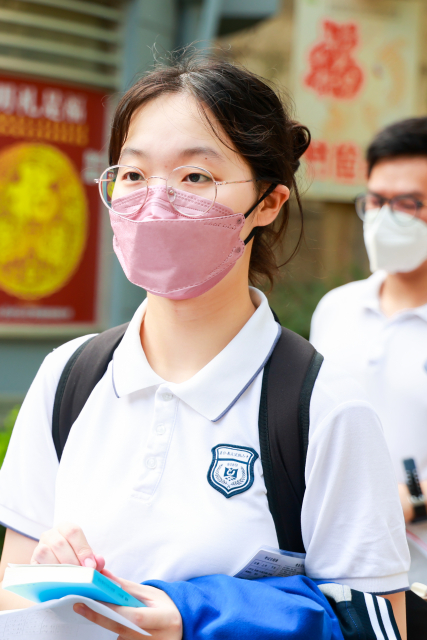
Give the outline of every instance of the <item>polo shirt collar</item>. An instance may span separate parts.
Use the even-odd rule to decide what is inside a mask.
[[[370,310],[384,317],[385,317],[380,305],[380,289],[387,275],[387,272],[380,270],[373,273],[365,282],[366,286],[362,300],[362,304],[363,308]],[[399,317],[406,316],[417,316],[426,321],[427,321],[427,304],[418,307],[405,309],[387,319],[391,321]]]
[[[380,305],[380,289],[387,275],[385,271],[377,271],[365,280],[365,287],[364,294],[362,298],[362,306],[366,309],[368,309],[383,315]]]
[[[250,288],[251,298],[257,308],[253,315],[230,343],[202,369],[190,379],[179,384],[166,381],[154,372],[148,362],[140,342],[140,328],[145,312],[147,301],[143,302],[134,315],[124,336],[113,357],[113,383],[116,396],[121,397],[151,387],[165,385],[175,395],[209,420],[215,422],[225,415],[250,385],[263,368],[280,336],[281,328],[274,318],[265,295],[257,289]]]

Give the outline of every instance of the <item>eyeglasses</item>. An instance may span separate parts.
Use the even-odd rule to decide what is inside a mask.
[[[137,212],[145,203],[149,189],[148,183],[150,179],[154,178],[166,181],[166,191],[169,201],[177,212],[190,217],[198,217],[207,213],[215,203],[217,194],[217,187],[228,184],[239,184],[257,181],[253,179],[234,181],[216,181],[208,170],[194,166],[183,166],[175,168],[167,177],[153,176],[146,178],[142,171],[135,167],[123,165],[116,165],[108,168],[103,172],[100,178],[95,180],[99,187],[102,200],[109,209],[121,215],[131,215]],[[196,211],[192,208],[190,194],[199,196],[204,199],[204,207]]]
[[[397,223],[403,226],[407,226],[413,223],[419,216],[419,211],[426,205],[414,197],[409,195],[401,195],[388,199],[374,193],[368,193],[357,196],[355,200],[355,207],[358,215],[362,221],[368,220],[370,221],[374,220],[383,206],[387,203]]]

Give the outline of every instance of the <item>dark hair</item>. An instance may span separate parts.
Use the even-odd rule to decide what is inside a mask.
[[[284,265],[295,255],[301,243],[303,226],[302,209],[294,174],[298,168],[300,156],[305,152],[310,142],[310,134],[307,128],[292,120],[287,110],[272,88],[261,78],[242,67],[214,57],[197,54],[172,56],[167,64],[156,64],[155,68],[140,79],[128,90],[119,103],[113,120],[109,151],[110,164],[118,164],[122,147],[127,137],[131,119],[136,110],[151,100],[168,93],[188,92],[197,100],[200,112],[214,133],[220,137],[214,122],[209,121],[209,113],[213,115],[238,152],[249,164],[256,179],[267,178],[265,182],[260,184],[260,193],[266,190],[270,183],[284,184],[294,191],[298,204],[301,217],[301,231],[296,247]],[[289,204],[287,201],[276,223],[256,229],[250,262],[249,279],[252,284],[256,284],[266,278],[272,285],[280,267],[274,250],[281,243],[287,227],[289,218]]]
[[[370,144],[367,150],[368,177],[376,163],[387,158],[423,156],[427,156],[427,117],[417,117],[396,122],[380,131]]]

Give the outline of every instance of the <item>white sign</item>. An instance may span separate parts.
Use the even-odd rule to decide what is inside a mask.
[[[310,128],[314,140],[304,158],[310,187],[306,196],[319,199],[349,201],[363,189],[366,177],[365,150],[375,134],[383,127],[397,120],[416,115],[417,101],[419,28],[421,23],[421,3],[414,0],[384,0],[373,3],[362,0],[296,0],[295,10],[293,62],[294,94],[298,120]]]

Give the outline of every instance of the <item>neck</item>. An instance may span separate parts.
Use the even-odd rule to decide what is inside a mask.
[[[418,307],[427,303],[427,260],[422,265],[415,270],[407,273],[388,274],[382,286],[380,293],[380,300],[382,309],[385,315],[389,317],[396,313],[405,309]]]
[[[176,301],[148,294],[146,313],[141,328],[141,343],[148,361],[153,370],[165,380],[177,383],[184,382],[193,376],[222,351],[244,326],[256,309],[250,298],[247,278],[237,278],[234,269],[211,290],[198,298]]]

